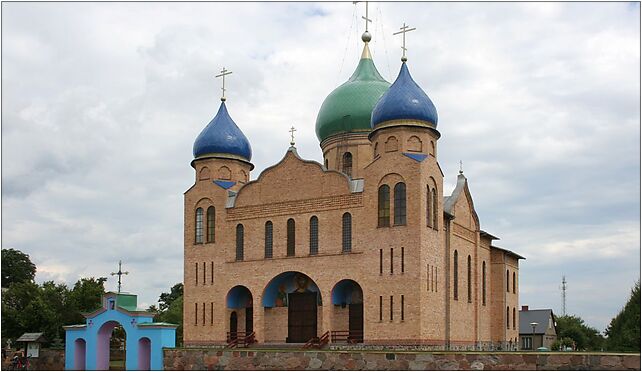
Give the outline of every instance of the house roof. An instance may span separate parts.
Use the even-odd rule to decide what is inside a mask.
[[[25,333],[19,337],[16,341],[17,342],[39,342],[43,343],[47,341],[43,335],[43,333]]]
[[[545,334],[548,328],[549,320],[552,316],[554,322],[554,317],[552,309],[539,309],[537,310],[526,310],[524,311],[520,310],[519,315],[519,334]],[[535,333],[530,323],[533,322],[538,323],[535,328]]]
[[[514,252],[504,248],[498,247],[494,245],[490,245],[492,249],[496,249],[504,252],[508,254],[512,255],[518,259],[523,259],[525,260],[526,258]]]

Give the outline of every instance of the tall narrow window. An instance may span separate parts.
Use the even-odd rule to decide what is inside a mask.
[[[213,302],[211,302],[210,305],[210,325],[213,325],[213,319],[214,315],[213,306]]]
[[[436,189],[432,189],[432,201],[433,205],[432,207],[433,219],[433,223],[432,227],[436,230],[438,229],[438,208],[437,191]]]
[[[199,208],[196,209],[195,222],[195,242],[198,243],[203,243],[203,209],[199,207]]]
[[[517,329],[516,328],[516,310],[514,307],[512,310],[512,318],[513,330]]]
[[[405,305],[404,300],[404,295],[401,295],[401,321],[404,321],[405,316],[404,305]]]
[[[472,295],[471,276],[471,256],[469,255],[467,259],[467,300],[470,304],[472,301]]]
[[[381,323],[383,316],[383,309],[382,311],[383,303],[383,298],[381,295],[379,298],[379,320]]]
[[[390,189],[388,185],[381,185],[378,190],[378,227],[386,227],[390,226]]]
[[[195,323],[193,324],[198,325],[198,303],[195,303]]]
[[[453,287],[454,293],[453,293],[455,301],[456,300],[458,300],[458,253],[456,249],[454,252],[453,273]]]
[[[351,213],[344,213],[342,220],[342,226],[343,224],[342,233],[342,252],[344,253],[351,252],[352,240],[352,228]]]
[[[405,251],[404,247],[401,247],[401,273],[404,273],[405,271]]]
[[[439,268],[435,267],[435,274],[434,287],[434,291],[437,292],[438,292],[438,269]]]
[[[212,206],[207,209],[207,242],[210,243],[215,241],[215,208]]]
[[[273,224],[270,220],[265,223],[265,241],[264,254],[265,258],[272,258],[273,256]]]
[[[236,228],[236,260],[241,262],[244,258],[244,228],[242,224],[238,224]]]
[[[343,173],[344,173],[351,177],[352,175],[352,155],[350,152],[346,152],[343,156],[343,160],[342,169]]]
[[[202,266],[203,268],[203,285],[207,284],[206,283],[206,262],[203,262]]]
[[[429,264],[428,263],[426,267],[427,281],[426,280],[427,287],[427,291],[430,291],[431,289],[430,285],[431,283],[431,275],[432,271]]]
[[[400,182],[395,185],[394,190],[394,225],[406,225],[406,187],[404,183]]]
[[[294,219],[290,218],[287,222],[287,256],[295,256],[295,223]]]
[[[379,256],[380,260],[380,274],[384,273],[383,272],[383,249],[380,249],[380,258]]]
[[[512,279],[512,293],[515,294],[516,292],[516,274],[517,273],[513,272],[512,277],[513,281]]]
[[[506,310],[506,328],[509,329],[510,329],[510,318],[509,307],[507,307]]]
[[[310,255],[314,255],[318,254],[318,219],[315,215],[310,218]]]
[[[195,285],[198,285],[199,275],[199,267],[198,263],[195,263]]]
[[[433,219],[432,210],[432,193],[430,187],[431,186],[427,186],[426,201],[426,212],[427,226],[429,227],[433,227],[433,226],[432,217]]]
[[[486,305],[486,265],[485,261],[483,261],[482,266],[482,305]]]
[[[214,280],[214,264],[212,260],[210,267],[211,267],[210,274],[211,284],[213,284]]]
[[[390,321],[393,321],[393,297],[391,294],[390,299]]]
[[[506,292],[510,292],[509,288],[510,284],[509,286],[510,281],[509,272],[507,269],[506,274]]]
[[[205,325],[206,311],[206,306],[205,302],[203,302],[202,307],[202,323],[203,327]]]
[[[393,274],[394,272],[393,256],[394,252],[394,248],[390,248],[390,274]]]

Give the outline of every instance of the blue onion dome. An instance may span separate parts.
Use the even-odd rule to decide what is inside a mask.
[[[248,162],[251,160],[252,152],[249,141],[229,115],[224,101],[223,100],[216,115],[203,130],[196,139],[193,146],[193,154],[195,158],[212,157],[219,157],[234,158]]]
[[[371,120],[371,127],[374,128],[386,122],[401,120],[410,120],[417,121],[426,126],[436,129],[438,118],[437,111],[432,101],[412,78],[407,67],[406,62],[403,62],[397,79],[378,101],[373,110]]]

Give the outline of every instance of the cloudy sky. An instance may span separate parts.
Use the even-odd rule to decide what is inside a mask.
[[[256,168],[251,177],[281,159],[289,144],[289,126],[297,126],[297,149],[304,158],[322,160],[314,128],[317,112],[326,95],[349,77],[357,63],[361,48],[363,3],[6,3],[2,7],[2,248],[14,247],[29,254],[38,267],[37,281],[54,280],[73,284],[79,277],[108,275],[122,258],[130,275],[124,279],[124,290],[138,293],[144,305],[155,303],[159,294],[182,280],[183,192],[191,186],[194,177],[191,165],[193,140],[218,110],[221,83],[212,77],[224,66],[234,72],[227,80],[229,112],[252,143]],[[632,285],[640,276],[640,3],[370,3],[373,59],[384,78],[393,82],[400,66],[400,38],[392,35],[404,21],[418,30],[408,34],[409,70],[437,105],[441,135],[439,161],[444,172],[447,194],[454,188],[460,159],[463,163],[483,229],[502,238],[496,243],[528,258],[521,263],[520,303],[561,312],[560,283],[563,274],[569,282],[567,312],[582,316],[588,323],[602,330],[625,303]],[[115,289],[115,279],[109,278],[108,289]]]

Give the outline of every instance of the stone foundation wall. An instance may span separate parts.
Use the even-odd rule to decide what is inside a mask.
[[[305,351],[243,350],[223,350],[199,348],[164,349],[164,370],[171,370],[640,370],[640,354],[574,353],[521,353],[515,352],[493,353],[471,352],[467,353],[445,352],[390,352],[364,351]]]
[[[29,370],[36,371],[60,371],[64,370],[65,364],[65,354],[64,349],[41,349],[38,358],[30,358],[29,363]],[[2,361],[2,370],[9,370],[11,365],[11,357],[14,353],[10,353],[8,357]]]

